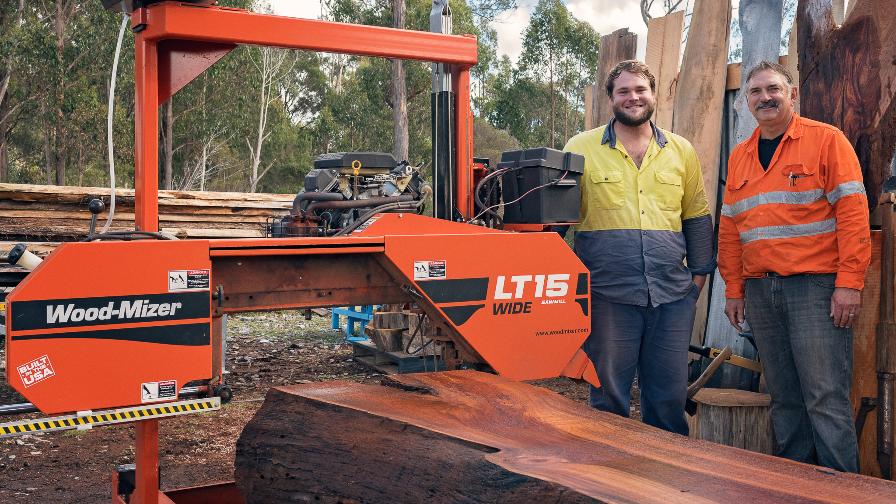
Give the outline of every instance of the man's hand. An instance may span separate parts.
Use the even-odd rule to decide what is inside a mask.
[[[703,287],[704,287],[707,277],[706,275],[694,275],[692,278],[694,283],[698,288],[698,292],[702,292]]]
[[[859,309],[861,301],[861,291],[855,289],[840,287],[836,287],[831,298],[831,311],[830,315],[836,327],[847,328],[852,326],[859,314]]]
[[[740,326],[745,320],[745,303],[743,298],[726,298],[725,313],[729,321],[734,328],[740,332],[742,332],[744,328]]]

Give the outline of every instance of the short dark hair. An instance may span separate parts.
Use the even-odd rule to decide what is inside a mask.
[[[768,70],[775,72],[784,77],[788,85],[793,85],[793,79],[791,74],[784,66],[777,63],[765,60],[758,63],[749,70],[745,83],[750,81],[754,76],[760,72]]]
[[[642,76],[648,80],[652,92],[656,93],[656,79],[646,64],[638,60],[627,60],[619,62],[610,72],[605,84],[608,97],[613,94],[615,80],[620,76],[623,71]]]

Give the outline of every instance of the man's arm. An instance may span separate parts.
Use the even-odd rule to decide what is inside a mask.
[[[706,280],[706,275],[711,274],[715,269],[716,265],[713,247],[713,227],[703,181],[702,171],[695,151],[691,148],[686,161],[684,191],[682,199],[682,231],[685,239],[688,266],[694,278],[695,284],[702,290]]]
[[[738,330],[742,330],[741,325],[744,321],[745,316],[744,305],[744,287],[742,253],[742,246],[736,224],[731,213],[731,206],[734,201],[731,191],[726,187],[723,198],[723,204],[719,221],[718,265],[720,273],[726,284],[726,302],[725,313],[732,325]],[[729,170],[727,178],[728,182],[732,182],[731,171],[738,150],[735,150],[729,159]]]
[[[839,261],[834,293],[831,300],[831,316],[835,325],[839,327],[850,327],[858,313],[865,274],[870,261],[871,252],[868,204],[859,163],[851,144],[842,132],[837,131],[829,140],[825,157],[826,172],[825,191],[828,202],[833,206],[836,220],[837,238]]]

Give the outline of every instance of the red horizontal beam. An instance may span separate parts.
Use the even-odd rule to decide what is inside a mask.
[[[466,67],[474,66],[478,60],[476,37],[469,35],[449,35],[426,32],[269,15],[222,7],[188,7],[172,1],[137,10],[133,25],[146,25],[142,36],[147,40],[194,40],[227,44],[246,44],[390,58],[406,59],[454,64]]]

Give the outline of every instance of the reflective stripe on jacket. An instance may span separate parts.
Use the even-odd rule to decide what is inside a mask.
[[[870,230],[866,196],[859,162],[851,145],[843,133],[832,126],[795,115],[766,171],[758,160],[758,128],[749,139],[736,146],[729,159],[728,174],[719,224],[718,266],[726,284],[726,298],[743,298],[743,278],[757,277],[769,272],[784,275],[811,273],[837,273],[836,286],[862,290],[866,270],[870,261]]]

